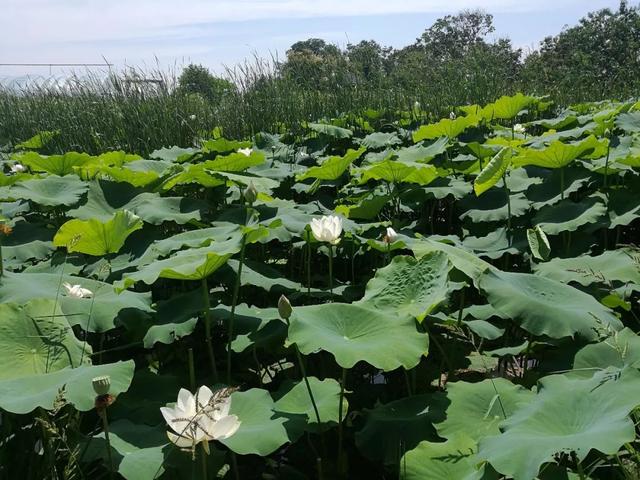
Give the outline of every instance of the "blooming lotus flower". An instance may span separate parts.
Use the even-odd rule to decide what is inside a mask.
[[[454,111],[450,112],[449,117],[451,120],[455,120],[457,117],[457,116]]]
[[[192,114],[189,116],[190,120],[195,121],[196,119],[196,115],[194,114]]]
[[[391,227],[387,227],[385,236],[383,237],[383,241],[388,244],[390,244],[396,241],[398,237],[398,235],[396,231]]]
[[[525,128],[522,124],[518,123],[513,126],[513,129],[514,133],[523,134],[527,131],[526,130]]]
[[[241,148],[236,151],[246,156],[250,156],[252,152],[252,148]]]
[[[26,172],[26,167],[18,162],[10,167],[10,172],[14,174]]]
[[[71,297],[78,298],[89,298],[93,296],[93,292],[91,290],[81,287],[81,285],[72,285],[66,282],[63,285],[67,291],[67,295]]]
[[[337,245],[340,240],[340,236],[342,232],[342,219],[337,216],[324,216],[319,219],[316,218],[312,219],[310,224],[313,235],[318,241],[327,242],[333,245]]]
[[[231,403],[230,393],[233,389],[223,389],[213,392],[207,386],[201,386],[194,395],[184,388],[179,391],[177,402],[173,408],[163,407],[160,410],[166,422],[173,431],[167,432],[169,440],[180,448],[187,448],[194,449],[198,443],[225,439],[235,434],[241,423],[236,415],[229,415]]]

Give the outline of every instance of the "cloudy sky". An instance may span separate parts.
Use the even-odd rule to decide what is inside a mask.
[[[545,36],[557,33],[566,25],[572,25],[589,11],[607,7],[616,8],[620,0],[328,0],[319,1],[297,0],[0,0],[0,63],[97,63],[105,59],[118,66],[128,65],[153,67],[158,61],[164,69],[169,65],[179,66],[192,62],[203,64],[220,73],[225,65],[233,65],[255,54],[260,56],[281,55],[295,41],[317,36],[342,46],[365,39],[374,39],[385,45],[400,47],[413,42],[436,18],[467,8],[482,8],[495,15],[496,36],[509,36],[516,46],[534,48]],[[49,75],[49,68],[0,66],[0,78],[25,75]],[[64,74],[64,69],[52,68],[52,75]]]

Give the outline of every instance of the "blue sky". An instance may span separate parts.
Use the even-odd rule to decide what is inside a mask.
[[[508,36],[518,47],[535,48],[545,36],[557,33],[566,25],[573,25],[589,11],[605,7],[616,8],[620,0],[395,0],[324,0],[320,2],[301,0],[4,0],[0,3],[0,63],[101,63],[104,58],[118,66],[124,65],[153,67],[158,62],[164,68],[195,62],[205,65],[214,71],[221,72],[224,65],[234,65],[255,54],[261,56],[278,55],[282,57],[292,42],[316,36],[342,46],[365,39],[374,39],[383,45],[401,47],[414,41],[436,18],[468,8],[481,8],[493,14],[496,28],[495,36]],[[50,69],[0,66],[0,78],[25,75],[48,75]],[[68,69],[52,68],[52,75],[63,75]]]

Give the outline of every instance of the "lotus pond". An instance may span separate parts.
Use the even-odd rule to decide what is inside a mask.
[[[640,468],[638,429],[640,398],[639,240],[640,194],[640,103],[595,102],[561,109],[542,98],[518,94],[487,105],[460,106],[447,118],[429,123],[418,105],[389,119],[376,111],[290,126],[246,140],[226,139],[219,128],[200,138],[197,148],[166,147],[143,159],[132,152],[112,151],[96,156],[74,152],[46,156],[37,151],[54,132],[43,132],[3,156],[0,183],[0,478],[249,479],[580,479],[639,478]]]

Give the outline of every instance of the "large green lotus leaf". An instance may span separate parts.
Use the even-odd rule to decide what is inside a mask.
[[[480,197],[474,195],[466,197],[459,201],[458,205],[463,211],[460,216],[460,219],[464,219],[469,218],[473,223],[486,222],[506,221],[509,213],[506,194],[504,190],[500,189],[491,189]],[[511,210],[511,214],[512,218],[521,216],[528,212],[530,207],[530,203],[523,193],[510,194]]]
[[[446,243],[425,238],[413,239],[407,241],[408,248],[412,250],[417,259],[432,252],[443,251],[448,257],[454,267],[464,273],[476,283],[484,271],[495,268],[489,263],[470,252],[461,248]]]
[[[510,231],[505,227],[499,227],[490,232],[485,237],[475,237],[471,236],[465,237],[461,244],[462,247],[473,252],[482,257],[493,259],[500,258],[507,253],[516,254],[523,252],[526,248],[526,242],[521,230]]]
[[[478,457],[489,462],[497,471],[516,480],[533,480],[544,463],[554,463],[556,454],[574,452],[578,460],[583,461],[592,448],[608,455],[615,454],[624,443],[633,441],[635,437],[634,422],[627,416],[638,405],[640,396],[640,373],[634,369],[626,369],[622,371],[605,371],[596,373],[592,378],[584,379],[558,375],[541,379],[539,393],[528,405],[518,410],[501,425],[504,434],[480,439]]]
[[[539,167],[529,166],[520,168],[512,169],[507,172],[507,182],[510,192],[514,193],[527,191],[531,186],[545,183],[546,172],[547,174],[548,170]]]
[[[53,240],[55,246],[67,248],[68,252],[78,252],[98,256],[119,252],[128,236],[135,231],[144,227],[141,219],[127,210],[116,212],[113,217],[106,222],[95,220],[85,220],[74,219],[66,222],[60,227]]]
[[[199,151],[193,148],[182,148],[175,146],[169,148],[163,148],[153,151],[149,156],[149,158],[156,159],[172,162],[181,163],[189,160]]]
[[[529,200],[533,202],[532,207],[537,210],[544,206],[556,204],[562,200],[562,190],[565,198],[569,197],[569,194],[577,191],[582,187],[590,180],[591,176],[587,170],[582,168],[567,167],[561,170],[559,169],[552,170],[552,173],[545,178],[544,182],[530,186],[527,190],[526,195]]]
[[[0,374],[0,381],[14,378],[51,372],[68,367],[78,367],[82,362],[89,363],[91,347],[85,345],[76,338],[66,318],[53,300],[41,299],[32,301],[22,307],[16,304],[8,303],[0,304]]]
[[[608,209],[609,222],[608,227],[610,229],[620,226],[627,226],[636,219],[640,217],[640,199],[635,190],[626,188],[613,190],[609,192]]]
[[[393,146],[401,144],[402,140],[394,133],[379,132],[375,132],[368,135],[361,140],[361,144],[368,149],[375,150]]]
[[[184,197],[162,197],[153,193],[142,193],[126,204],[123,208],[132,212],[146,222],[155,225],[160,225],[164,222],[168,221],[172,221],[182,225],[193,220],[201,221],[201,212],[207,208],[206,203],[195,199]]]
[[[426,146],[422,144],[418,144],[408,147],[399,149],[395,152],[398,161],[412,163],[427,163],[429,162],[438,155],[444,153],[448,146],[448,137],[441,137],[430,144]]]
[[[495,270],[487,270],[479,279],[478,286],[485,294],[490,304],[500,312],[517,322],[522,328],[535,335],[546,335],[552,338],[560,338],[578,335],[589,340],[598,339],[598,333],[606,329],[621,330],[622,324],[610,309],[606,308],[591,296],[571,286],[533,274],[503,272]]]
[[[448,401],[442,393],[430,394],[416,395],[387,403],[374,408],[365,410],[366,420],[364,427],[356,433],[355,440],[357,447],[369,458],[378,462],[382,461],[385,465],[398,464],[403,453],[416,447],[421,441],[428,440],[435,441],[439,439],[433,425],[444,420],[444,414]]]
[[[105,222],[112,218],[113,214],[117,211],[125,208],[128,202],[142,192],[142,190],[126,183],[121,183],[104,180],[87,182],[89,186],[85,202],[76,208],[66,211],[68,217],[77,218],[83,220],[95,219]]]
[[[4,268],[15,270],[21,270],[30,261],[34,260],[38,261],[49,257],[55,249],[52,242],[46,242],[38,240],[22,244],[13,245],[9,246],[3,245],[2,250]]]
[[[534,165],[549,168],[561,168],[566,166],[576,159],[590,152],[603,150],[606,154],[606,146],[593,135],[579,142],[572,144],[566,144],[559,140],[554,141],[546,148],[538,150],[534,149],[527,149],[522,151],[518,156],[513,158],[513,164],[517,166]]]
[[[238,353],[242,352],[250,346],[263,347],[273,352],[281,349],[287,334],[286,323],[281,319],[277,308],[270,308],[250,307],[243,303],[237,306],[234,316],[234,331],[238,334],[232,343],[232,350]],[[213,316],[221,321],[225,325],[229,323],[231,307],[224,305],[220,305],[211,311]]]
[[[63,176],[70,174],[74,172],[74,167],[81,166],[90,162],[95,159],[86,153],[70,152],[60,155],[44,156],[34,152],[29,152],[15,157],[19,162],[28,167],[35,172],[46,172],[54,175]]]
[[[366,150],[367,149],[363,147],[357,150],[349,149],[344,156],[332,156],[324,160],[321,165],[312,167],[296,177],[297,182],[310,178],[322,180],[338,180],[348,168],[355,160],[359,159]]]
[[[198,288],[189,292],[174,294],[168,299],[157,303],[156,308],[157,312],[150,325],[143,339],[144,348],[151,348],[157,343],[170,344],[185,336],[190,335],[196,327],[199,316],[204,309],[204,300],[202,288]]]
[[[230,172],[226,172],[218,171],[219,172],[214,172],[216,176],[227,180],[227,186],[236,185],[244,188],[252,183],[260,194],[269,194],[274,189],[280,186],[280,182],[269,178],[248,174],[251,172],[246,172],[246,174],[238,174]]]
[[[305,429],[314,432],[318,431],[327,424],[335,424],[339,423],[340,399],[340,385],[336,380],[329,378],[321,381],[315,377],[307,377],[318,410],[321,426],[318,425],[318,420],[305,383],[301,381],[295,384],[288,384],[283,386],[274,405],[274,410],[291,418],[293,422],[299,422],[299,432],[302,433]],[[342,408],[342,419],[346,418],[348,410],[348,401],[344,397]],[[287,424],[288,430],[292,431],[291,425]]]
[[[227,153],[234,152],[240,149],[251,148],[252,144],[250,141],[243,141],[229,140],[223,137],[215,138],[211,140],[208,140],[202,143],[202,151],[206,153]]]
[[[400,315],[394,312],[376,310],[353,304],[332,303],[327,304],[299,307],[294,308],[289,331],[289,339],[291,343],[296,343],[302,353],[309,354],[318,350],[324,350],[333,354],[338,364],[344,368],[350,368],[360,361],[364,361],[384,371],[390,371],[400,367],[408,369],[415,367],[428,351],[428,337],[417,331],[414,318],[408,314]]]
[[[415,144],[423,140],[427,140],[445,136],[451,139],[455,139],[459,135],[465,130],[470,127],[474,127],[478,125],[480,118],[474,115],[469,115],[465,116],[461,116],[454,119],[445,118],[436,123],[421,126],[418,130],[413,133],[413,140]]]
[[[609,250],[597,256],[584,255],[571,258],[555,258],[548,262],[535,265],[533,269],[536,274],[556,280],[563,283],[575,282],[581,285],[586,286],[596,283],[601,283],[608,285],[615,283],[632,283],[640,286],[640,271],[634,261],[636,253],[631,248],[621,248],[616,250]]]
[[[126,310],[139,310],[143,312],[151,312],[151,296],[147,293],[124,292],[120,295],[115,292],[112,285],[95,280],[57,273],[7,273],[2,276],[0,283],[0,302],[26,303],[33,299],[58,299],[58,303],[62,312],[67,318],[71,325],[77,325],[92,332],[101,332],[109,330],[115,327],[115,321],[121,311]],[[84,288],[90,289],[94,294],[94,298],[75,298],[66,295],[64,287],[59,287],[64,281],[74,285],[79,284]]]
[[[55,130],[53,131],[41,131],[28,139],[18,143],[14,146],[15,150],[38,150],[42,149],[54,139],[60,135],[60,130]]]
[[[129,168],[129,165],[136,162],[132,162],[126,167],[112,166],[89,164],[76,169],[76,173],[84,180],[108,180],[118,182],[124,182],[136,187],[145,187],[159,180],[160,174],[156,171],[152,169],[137,169]]]
[[[506,172],[511,160],[511,154],[512,150],[507,147],[503,147],[482,170],[478,176],[474,179],[474,190],[477,196],[479,196],[487,190],[494,186],[497,182],[501,180]]]
[[[447,397],[451,403],[448,407],[443,421],[435,425],[439,435],[450,440],[459,434],[464,434],[477,441],[483,437],[500,434],[499,424],[524,405],[530,402],[534,395],[531,391],[502,378],[486,379],[478,383],[454,382],[447,384]]]
[[[319,123],[307,123],[307,127],[311,130],[320,134],[326,135],[334,138],[339,139],[351,138],[353,134],[351,130],[332,125]]]
[[[0,408],[13,413],[22,414],[29,413],[39,406],[50,411],[63,400],[71,404],[79,411],[88,411],[93,409],[96,395],[92,385],[92,379],[99,376],[107,375],[111,378],[110,394],[116,396],[128,389],[133,377],[135,364],[133,360],[122,362],[91,366],[85,365],[75,368],[68,368],[44,374],[39,374],[4,380],[0,380]]]
[[[370,180],[384,180],[391,183],[413,183],[421,185],[427,185],[440,176],[438,169],[432,165],[416,163],[412,164],[398,161],[386,160],[360,169],[361,174],[360,183],[363,184]]]
[[[251,285],[263,289],[268,292],[283,292],[287,293],[305,290],[303,286],[286,278],[279,270],[265,263],[251,260],[245,260],[243,267],[241,279],[241,285],[246,286]],[[235,260],[229,260],[226,267],[221,270],[222,275],[227,274],[230,281],[229,284],[234,284],[239,266],[239,261]]]
[[[21,183],[15,184],[10,188],[9,193],[10,197],[14,199],[24,199],[40,205],[49,206],[70,206],[77,203],[88,188],[87,184],[74,176],[68,176],[62,177],[51,175],[44,178],[28,180]]]
[[[222,178],[216,175],[214,171],[206,170],[204,163],[197,163],[199,164],[188,165],[182,170],[165,179],[162,183],[161,186],[162,191],[168,191],[175,187],[175,186],[189,184],[197,184],[209,188],[220,186],[225,184],[225,180]]]
[[[627,327],[622,330],[615,333],[601,342],[594,344],[590,344],[584,347],[577,352],[574,358],[573,369],[572,374],[589,377],[593,375],[594,371],[606,369],[610,367],[622,368],[626,366],[635,366],[640,360],[640,337]]]
[[[622,113],[618,115],[615,121],[616,127],[620,128],[625,131],[631,133],[635,133],[640,132],[640,111],[633,112],[627,113]]]
[[[259,165],[265,161],[265,155],[259,151],[252,151],[250,155],[245,155],[241,153],[234,152],[226,156],[219,156],[214,159],[204,162],[204,168],[215,171],[226,172],[241,172],[253,166]]]
[[[547,237],[544,231],[539,225],[531,229],[527,229],[527,240],[533,257],[539,260],[546,261],[551,253],[551,248]]]
[[[241,423],[239,430],[232,436],[220,442],[236,453],[243,455],[253,454],[261,456],[267,456],[289,441],[289,436],[285,426],[288,419],[275,413],[276,407],[272,398],[266,390],[253,388],[247,391],[232,393],[230,413],[237,415]]]
[[[229,258],[240,251],[240,239],[236,238],[225,242],[215,242],[209,246],[184,250],[177,253],[169,258],[151,263],[140,267],[136,272],[125,274],[122,280],[116,283],[116,288],[120,291],[130,287],[139,281],[152,285],[159,278],[165,278],[181,280],[199,280],[206,278],[226,263]]]
[[[163,425],[153,426],[134,423],[127,419],[120,419],[111,423],[109,427],[110,432],[110,443],[114,469],[127,480],[154,480],[165,472],[164,464],[169,459],[174,447],[169,444],[165,429]],[[106,443],[104,439],[104,433],[100,433],[92,438],[88,444],[85,456],[85,461],[101,458],[106,462],[109,458],[105,456]],[[180,454],[173,452],[175,456]]]
[[[439,200],[445,198],[450,195],[457,200],[459,200],[468,194],[472,192],[472,185],[468,182],[461,178],[449,177],[447,178],[443,177],[439,177],[427,186],[422,189],[426,194],[430,195]]]
[[[334,212],[341,214],[348,218],[361,219],[365,219],[369,220],[374,219],[389,202],[391,198],[389,195],[378,195],[371,193],[360,199],[356,205],[337,205]]]
[[[480,115],[484,118],[491,120],[498,119],[507,120],[515,118],[520,112],[538,101],[537,97],[528,96],[519,92],[513,96],[503,96],[494,102],[489,104],[482,108]]]
[[[548,119],[542,119],[533,121],[527,123],[530,125],[540,125],[546,129],[550,129],[561,130],[573,126],[577,123],[578,117],[569,110],[565,110],[558,116],[554,118]]]
[[[214,242],[224,242],[234,238],[238,238],[241,234],[241,227],[236,224],[228,222],[216,222],[213,227],[202,229],[190,230],[158,240],[151,244],[140,260],[141,264],[150,263],[160,257],[166,256],[175,251],[185,248],[205,247],[210,245]]]
[[[477,443],[466,435],[460,435],[443,443],[437,443],[426,441],[421,442],[417,447],[409,451],[402,457],[401,466],[403,480],[492,480],[498,478],[493,472],[487,471],[485,466],[477,468],[480,462],[477,456]]]
[[[128,163],[143,159],[139,155],[126,153],[125,151],[120,150],[118,151],[114,151],[106,152],[94,158],[93,162],[103,165],[112,166],[122,166]]]
[[[448,275],[452,265],[444,252],[433,252],[425,255],[418,259],[411,256],[395,256],[389,265],[377,271],[374,277],[367,284],[365,295],[359,303],[383,311],[393,312],[399,316],[410,315],[421,321],[428,314],[448,298],[451,288],[448,281]]]
[[[572,232],[577,230],[582,226],[596,223],[607,214],[607,209],[602,199],[596,196],[592,196],[583,199],[579,202],[574,202],[568,198],[554,205],[549,205],[539,210],[531,222],[542,228],[547,234],[553,235],[557,235],[567,231]]]

